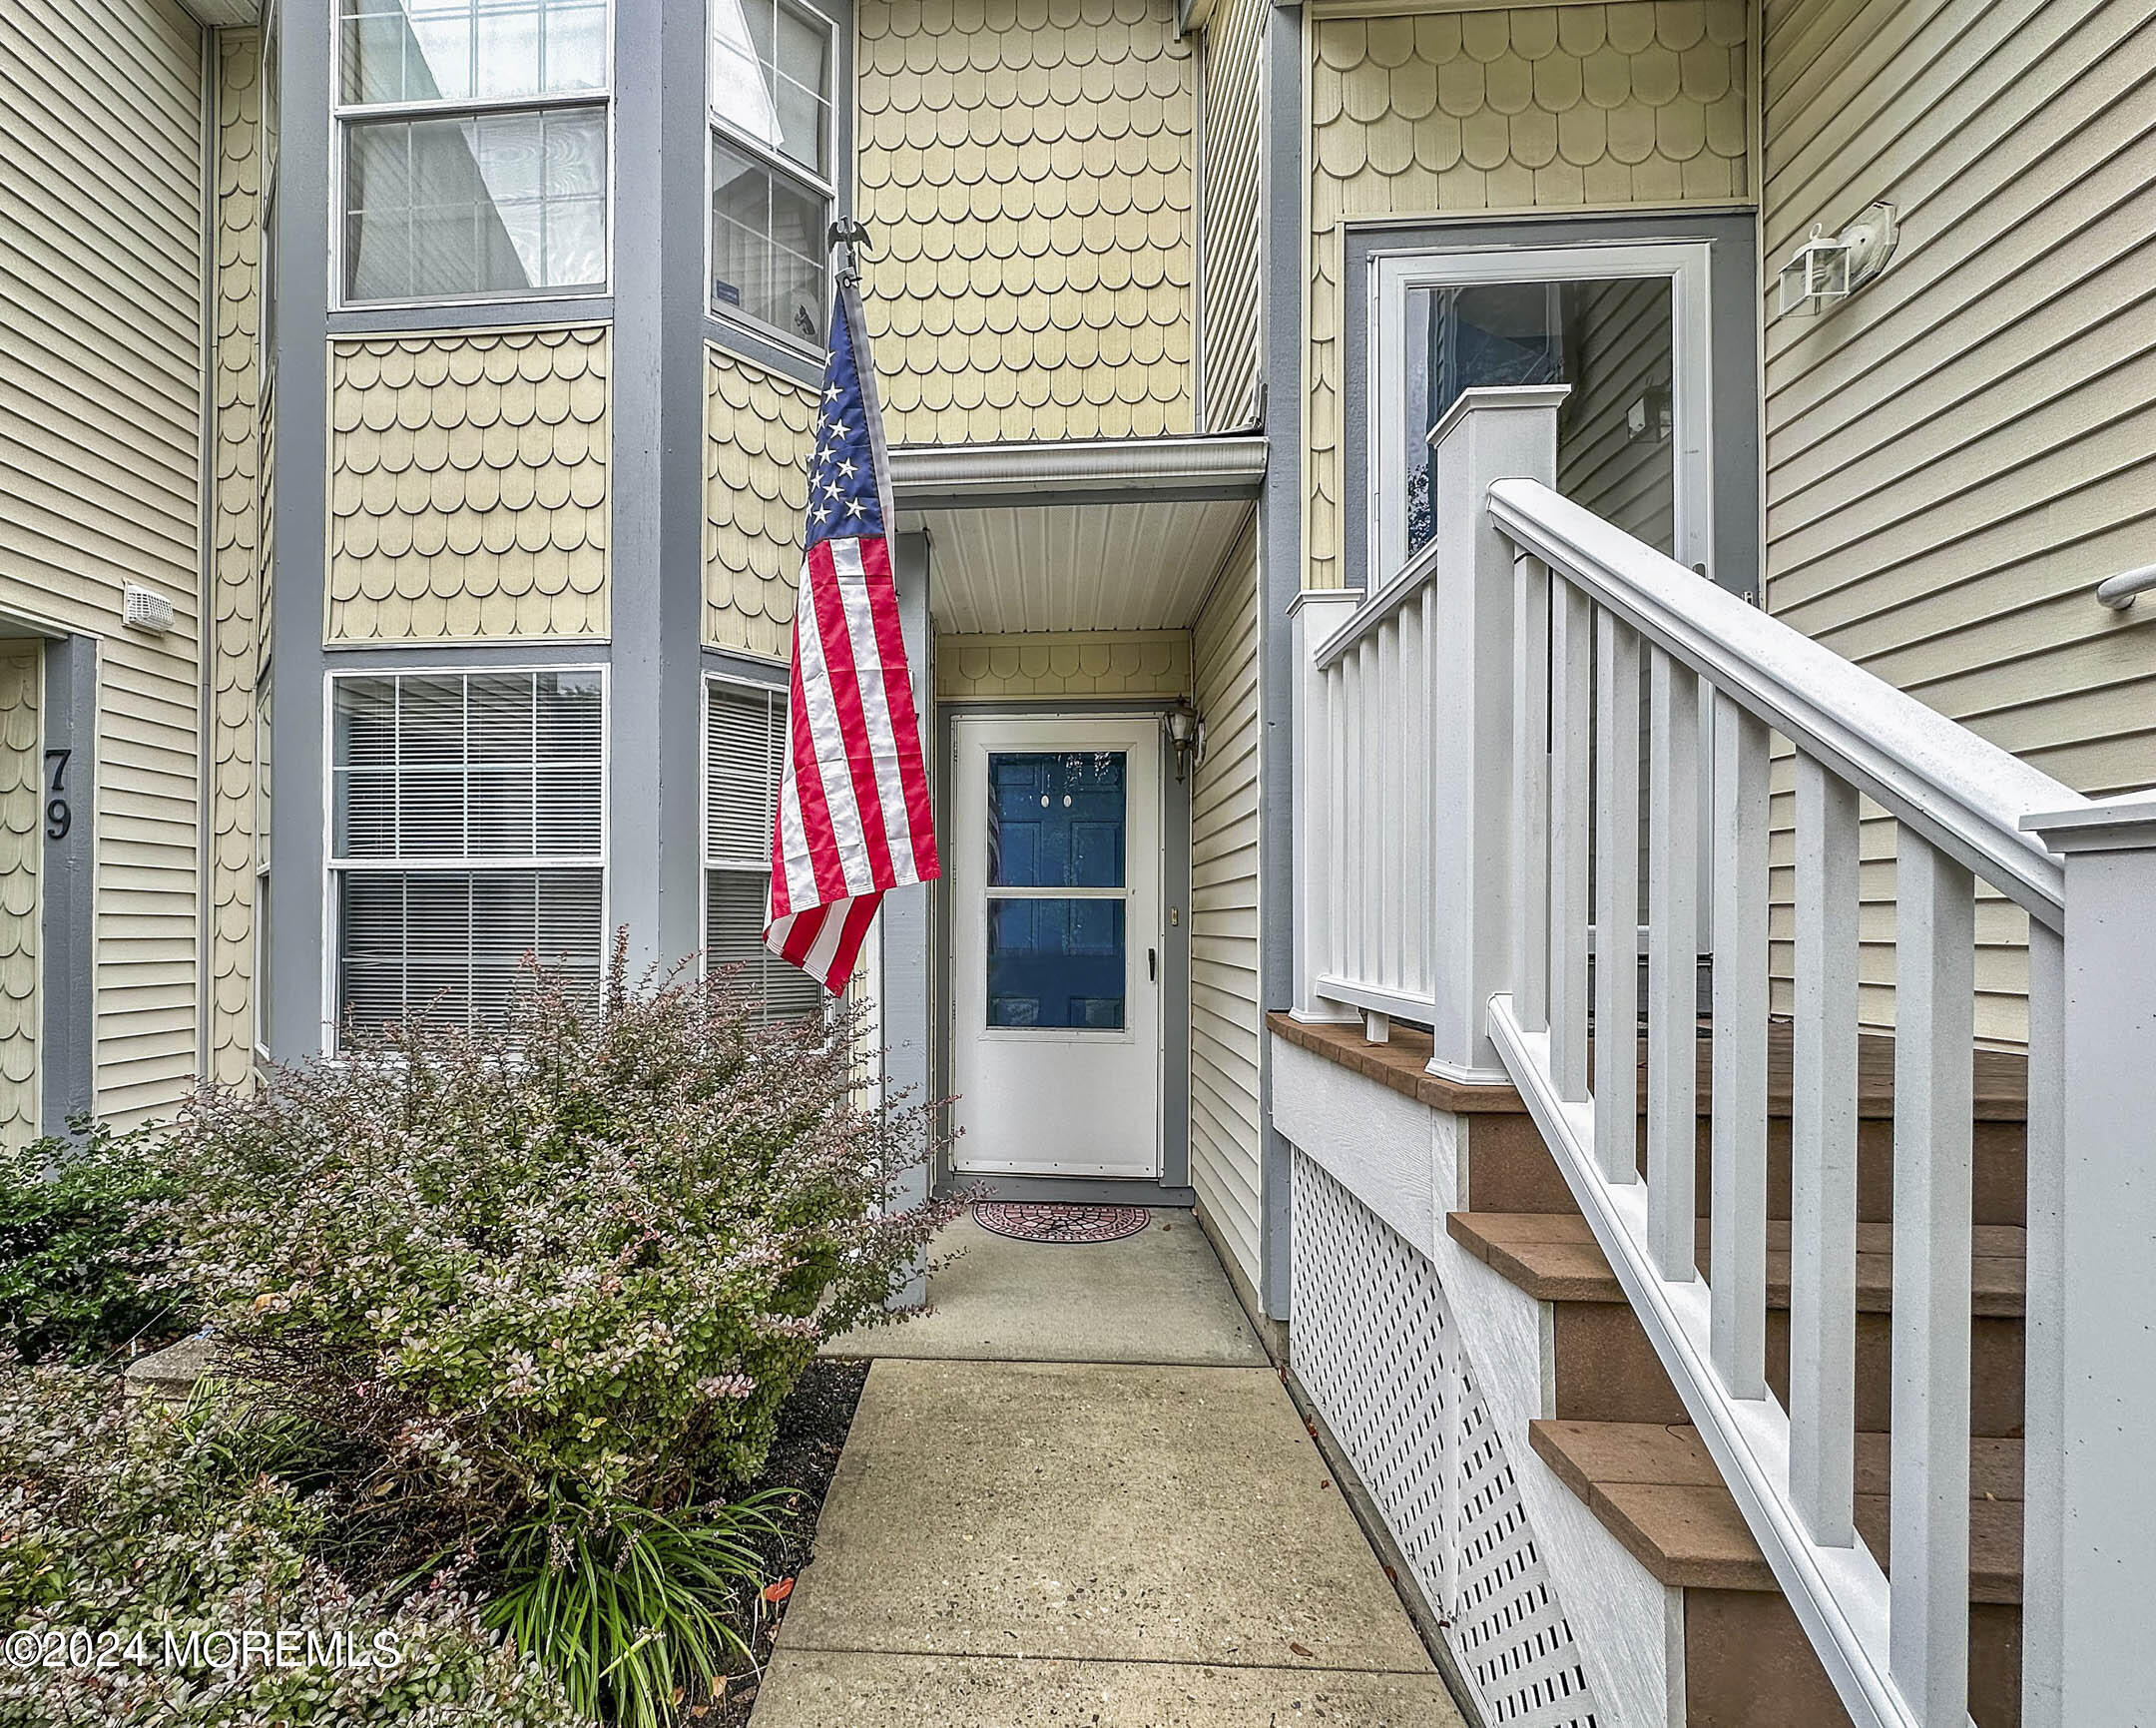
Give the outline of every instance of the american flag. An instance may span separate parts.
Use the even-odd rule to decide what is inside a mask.
[[[860,317],[857,293],[849,283],[836,294],[810,473],[805,557],[796,611],[787,754],[778,797],[766,946],[835,991],[845,987],[884,891],[937,878],[939,867],[917,717],[900,629],[887,532],[893,513],[872,366],[856,339]]]

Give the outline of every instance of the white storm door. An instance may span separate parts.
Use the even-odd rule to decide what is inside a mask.
[[[1159,727],[1153,719],[960,719],[954,722],[953,1006],[954,1167],[961,1172],[1106,1177],[1158,1177],[1161,1167],[1161,857]]]

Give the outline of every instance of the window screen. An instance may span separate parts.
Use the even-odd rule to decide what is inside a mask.
[[[760,997],[773,1015],[808,1014],[819,1011],[824,993],[814,979],[764,949],[762,937],[769,896],[772,822],[786,745],[787,693],[782,689],[713,682],[707,685],[706,964],[710,970],[740,964],[743,986]]]
[[[332,702],[331,833],[338,1020],[364,1029],[409,1016],[478,1029],[499,1028],[527,981],[526,956],[597,986],[604,938],[604,795],[603,690],[599,672],[528,672],[368,676],[337,679]]]

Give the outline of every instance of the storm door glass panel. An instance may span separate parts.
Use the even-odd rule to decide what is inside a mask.
[[[1572,388],[1559,413],[1557,490],[1647,543],[1675,556],[1675,467],[1672,419],[1674,368],[1674,294],[1668,276],[1617,279],[1490,283],[1409,289],[1405,296],[1407,539],[1410,554],[1432,538],[1428,434],[1463,389],[1565,382]]]
[[[987,1023],[990,1027],[1119,1030],[1125,1026],[1127,980],[1125,883],[1128,763],[1123,752],[990,753],[987,836]]]

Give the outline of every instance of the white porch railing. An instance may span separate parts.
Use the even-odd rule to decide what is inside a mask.
[[[1854,1719],[1865,1728],[1944,1728],[1967,1721],[1975,897],[1980,880],[2029,912],[2028,1264],[2023,1721],[2033,1728],[2136,1721],[2156,1691],[2156,1474],[2144,1465],[2156,1429],[2156,801],[2092,803],[1554,493],[1556,388],[1468,391],[1432,433],[1436,540],[1371,597],[1305,595],[1299,608],[1297,1004],[1306,1018],[1405,1015],[1433,1025],[1433,1070],[1517,1085]],[[1854,1531],[1860,796],[1894,819],[1896,843],[1890,1580]],[[1778,733],[1796,753],[1791,1408],[1766,1385],[1770,753]],[[1712,933],[1711,1282],[1694,1266],[1697,968],[1701,928]],[[1647,960],[1645,1158],[1640,1158],[1638,956]],[[1646,703],[1646,922],[1639,925],[1643,698]]]

